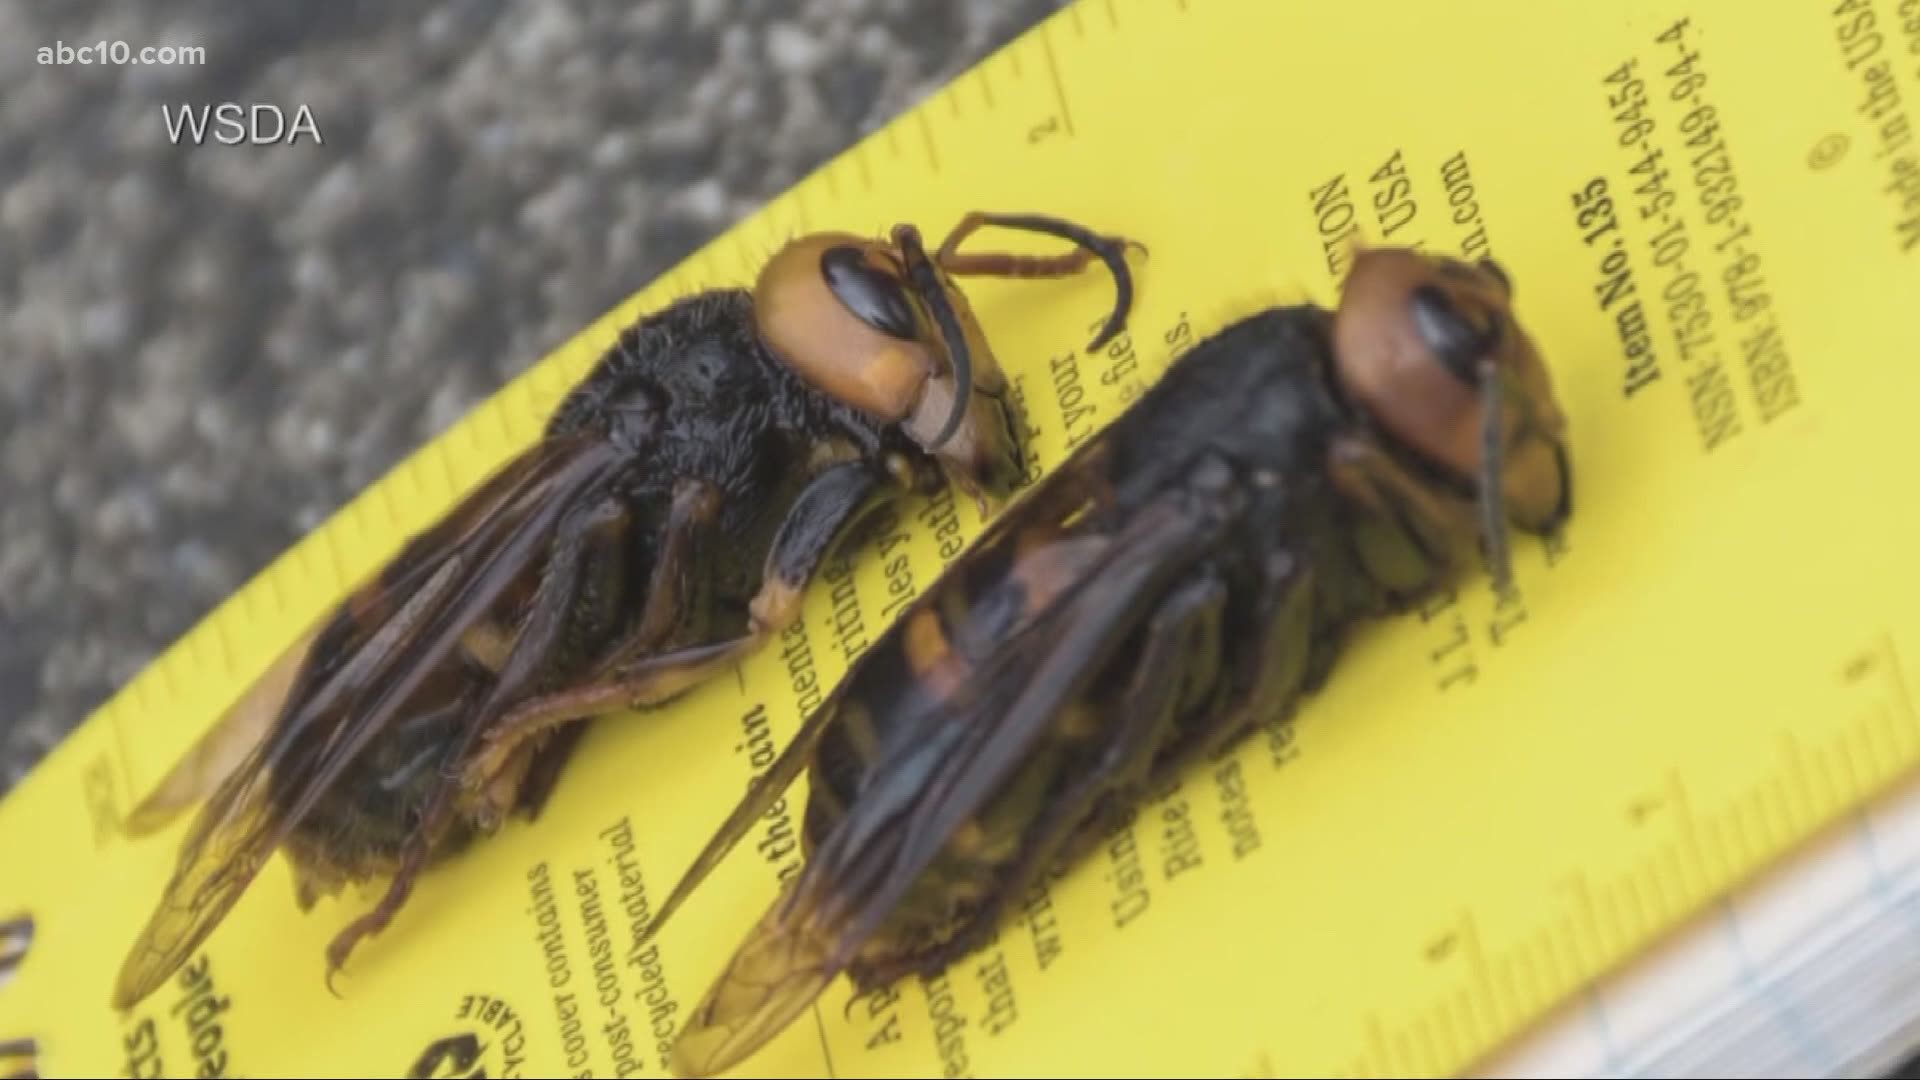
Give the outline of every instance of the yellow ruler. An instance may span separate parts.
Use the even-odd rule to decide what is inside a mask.
[[[837,227],[877,233],[903,218],[936,235],[971,208],[1058,212],[1147,244],[1131,333],[1098,356],[1078,352],[1112,296],[1104,282],[978,284],[974,304],[1023,395],[1043,468],[1115,416],[1183,344],[1265,301],[1332,301],[1350,237],[1498,256],[1517,280],[1520,312],[1545,349],[1573,425],[1577,516],[1564,537],[1516,551],[1521,599],[1497,606],[1483,580],[1361,637],[1295,725],[1260,732],[1229,759],[1193,771],[1071,872],[1032,894],[995,942],[939,978],[853,1003],[843,984],[741,1071],[758,1075],[1453,1074],[1920,763],[1920,536],[1910,472],[1920,459],[1920,174],[1911,122],[1920,87],[1914,0],[1627,0],[1613,4],[1089,0],[1053,18],[767,207],[575,339],[359,498],[196,628],[86,723],[0,807],[0,918],[30,912],[36,936],[14,982],[0,989],[0,1040],[33,1036],[42,1075],[402,1074],[424,1058],[460,1075],[661,1075],[666,1041],[793,861],[804,788],[768,819],[652,948],[632,951],[633,934],[798,717],[981,524],[965,500],[909,503],[879,541],[837,564],[809,595],[803,627],[651,725],[618,718],[594,728],[547,814],[425,879],[393,928],[357,951],[334,998],[323,985],[325,943],[371,900],[353,895],[300,918],[278,859],[182,976],[125,1018],[107,1009],[110,981],[171,868],[181,828],[130,843],[117,821],[256,673],[358,578],[520,445],[629,318],[697,288],[750,281],[760,259],[794,231]]]

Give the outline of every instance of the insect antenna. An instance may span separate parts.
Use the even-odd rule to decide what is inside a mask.
[[[932,313],[940,329],[956,383],[952,408],[942,430],[931,442],[929,449],[937,449],[944,445],[958,429],[965,415],[972,392],[971,355],[960,322],[916,229],[903,225],[894,230],[894,240],[903,254],[909,281]]]
[[[1148,250],[1137,240],[1102,236],[1069,221],[1047,215],[977,212],[970,213],[944,241],[935,259],[950,275],[1050,278],[1076,272],[1090,254],[1103,262],[1116,281],[1116,301],[1108,318],[1088,348],[1096,352],[1121,331],[1132,308],[1134,285],[1125,256],[1127,249]],[[960,243],[977,229],[987,225],[1051,236],[1073,242],[1081,251],[1063,256],[1031,256],[981,253],[962,255],[957,250]]]
[[[1483,538],[1487,548],[1487,556],[1496,590],[1504,595],[1511,586],[1510,555],[1506,532],[1503,491],[1504,467],[1504,426],[1501,406],[1505,398],[1505,385],[1501,369],[1495,359],[1489,356],[1481,359],[1478,373],[1483,395],[1482,468],[1479,486],[1479,505]]]

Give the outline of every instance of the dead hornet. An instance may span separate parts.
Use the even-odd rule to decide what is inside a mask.
[[[955,276],[1065,277],[1100,259],[1116,277],[1119,298],[1095,348],[1120,330],[1133,296],[1124,242],[1042,215],[969,213],[930,256],[913,225],[896,226],[887,243],[837,231],[798,237],[771,258],[752,287],[713,290],[679,300],[631,325],[552,415],[541,437],[405,546],[259,681],[173,770],[128,824],[131,833],[151,832],[191,801],[208,800],[184,839],[173,876],[121,969],[112,1001],[123,1009],[149,995],[206,939],[276,849],[290,857],[300,910],[374,876],[392,879],[376,908],[341,930],[327,951],[329,985],[359,940],[384,928],[404,904],[418,873],[518,814],[537,816],[591,717],[664,705],[750,653],[797,618],[803,591],[825,559],[881,501],[952,484],[997,505],[1025,475],[1025,459],[1004,376]],[[960,254],[958,244],[988,224],[1050,235],[1078,245],[1065,255]]]
[[[1561,412],[1537,350],[1511,310],[1511,283],[1500,265],[1383,248],[1358,250],[1336,313],[1312,306],[1267,308],[1197,344],[1127,410],[1007,507],[853,665],[694,861],[646,932],[650,938],[803,770],[810,780],[803,829],[804,869],[745,937],[678,1035],[673,1067],[684,1076],[721,1072],[757,1050],[844,972],[860,996],[907,977],[928,977],[977,949],[1039,874],[1078,859],[1120,811],[1200,756],[1221,752],[1259,724],[1281,720],[1323,685],[1349,632],[1364,620],[1402,612],[1482,553],[1507,587],[1507,525],[1544,534],[1570,514],[1570,470]]]

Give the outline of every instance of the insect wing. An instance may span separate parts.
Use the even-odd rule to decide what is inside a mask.
[[[1179,491],[1166,494],[1123,521],[1112,520],[1110,496],[1097,473],[1103,455],[1092,451],[1069,463],[1000,519],[858,661],[697,862],[695,874],[705,873],[799,767],[787,759],[810,753],[834,724],[876,725],[877,749],[854,798],[819,842],[801,875],[754,926],[686,1024],[676,1050],[676,1067],[690,1075],[725,1070],[779,1031],[851,963],[953,837],[980,813],[1153,612],[1170,579],[1181,573],[1208,530]]]
[[[165,777],[127,816],[121,826],[128,837],[139,838],[168,827],[187,807],[211,796],[265,738],[289,697],[293,681],[306,667],[316,635],[311,630],[282,653],[275,661],[175,764]]]
[[[215,788],[184,840],[174,874],[124,964],[115,989],[115,1006],[127,1007],[157,988],[211,933],[287,835],[335,783],[356,755],[394,723],[398,713],[505,594],[537,568],[558,520],[579,497],[604,482],[617,460],[611,450],[583,436],[540,442],[493,475],[436,525],[413,538],[374,580],[356,589],[309,645],[296,646],[301,666],[272,725]],[[177,791],[193,758],[210,759],[202,744],[160,789]]]

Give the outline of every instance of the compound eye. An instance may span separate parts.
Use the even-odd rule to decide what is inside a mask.
[[[1438,287],[1429,284],[1414,288],[1411,299],[1414,318],[1424,344],[1437,356],[1452,375],[1466,386],[1477,387],[1479,383],[1478,367],[1481,360],[1492,352],[1498,344],[1500,325],[1497,319],[1484,331],[1474,326]]]
[[[821,270],[831,291],[843,305],[866,325],[900,339],[910,341],[918,341],[918,327],[913,308],[900,281],[876,268],[866,261],[860,248],[849,245],[840,245],[828,249],[821,256]]]

